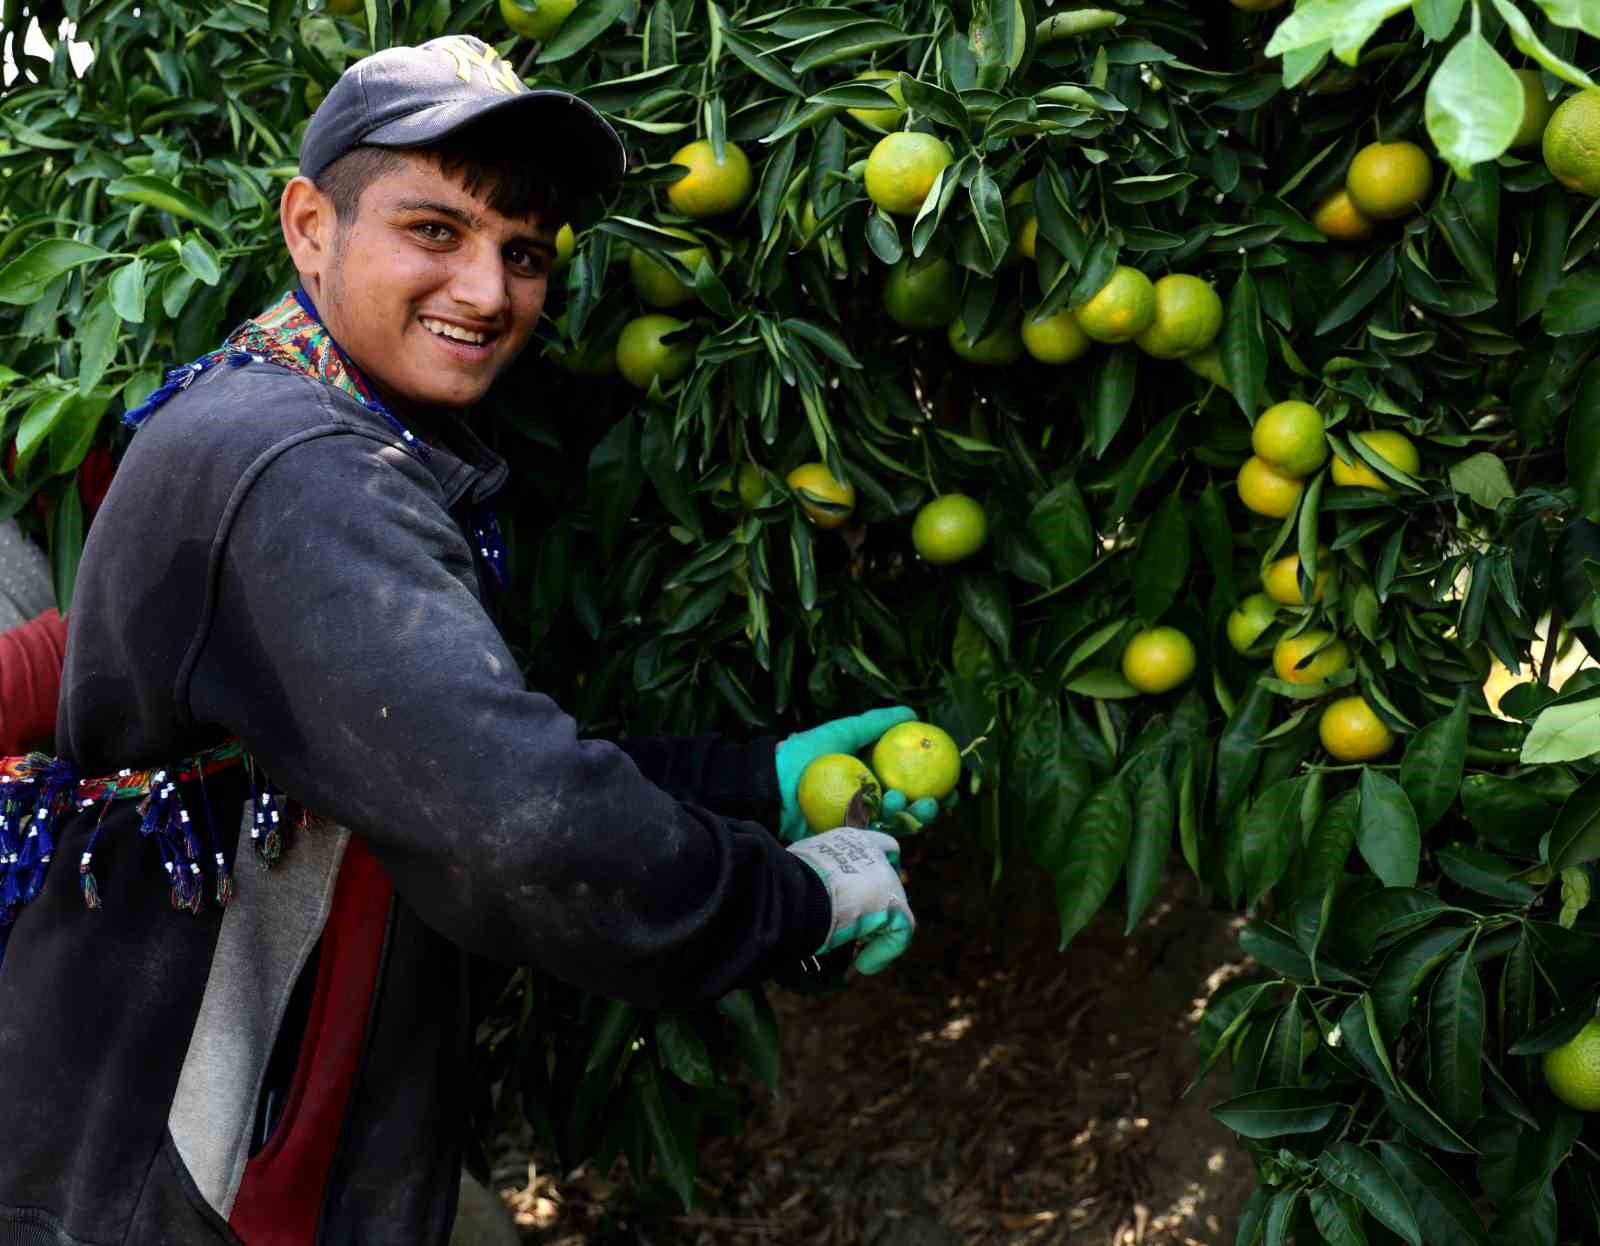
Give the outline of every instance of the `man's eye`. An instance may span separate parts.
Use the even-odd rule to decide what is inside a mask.
[[[453,234],[449,227],[437,222],[422,222],[414,227],[415,231],[431,241],[445,241]]]
[[[546,271],[549,265],[546,254],[519,248],[511,248],[506,253],[508,261],[515,267],[527,273],[536,274]]]

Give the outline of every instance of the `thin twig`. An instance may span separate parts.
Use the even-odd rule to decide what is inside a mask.
[[[1538,682],[1548,687],[1557,654],[1557,644],[1561,628],[1561,617],[1558,609],[1552,608]]]

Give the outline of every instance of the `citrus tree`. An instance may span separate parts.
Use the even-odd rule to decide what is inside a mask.
[[[1248,916],[1241,943],[1261,969],[1219,994],[1200,1029],[1206,1065],[1232,1069],[1217,1115],[1249,1141],[1262,1177],[1239,1241],[1589,1241],[1600,1228],[1600,1162],[1582,1125],[1600,1099],[1590,1045],[1600,969],[1588,911],[1589,863],[1600,855],[1600,678],[1556,678],[1590,645],[1600,553],[1600,232],[1596,16],[1575,0],[1325,0],[1036,9],[1026,0],[864,0],[817,7],[646,0],[197,5],[179,0],[31,6],[8,0],[4,28],[69,16],[97,56],[80,79],[60,39],[49,62],[23,54],[0,111],[0,411],[13,452],[0,486],[4,510],[44,532],[66,606],[83,534],[82,466],[172,362],[190,359],[293,281],[277,242],[275,206],[308,111],[353,56],[452,30],[488,37],[527,80],[575,89],[611,116],[632,152],[626,185],[566,227],[542,336],[482,417],[519,476],[506,514],[515,578],[503,615],[529,677],[595,732],[778,732],[888,700],[915,704],[966,751],[961,803],[928,833],[958,839],[992,871],[1044,871],[1056,886],[1063,947],[1108,903],[1131,931],[1175,869]],[[485,1035],[485,1094],[528,1117],[565,1160],[620,1155],[690,1201],[697,1135],[737,1124],[732,1060],[776,1079],[776,1028],[760,992],[653,1015],[522,972]]]

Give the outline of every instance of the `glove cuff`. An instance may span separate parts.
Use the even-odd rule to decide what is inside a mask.
[[[802,917],[790,946],[785,951],[794,959],[801,960],[813,958],[821,952],[831,935],[833,924],[833,902],[827,887],[818,871],[805,858],[794,858],[794,863],[799,866],[806,880],[806,890]]]

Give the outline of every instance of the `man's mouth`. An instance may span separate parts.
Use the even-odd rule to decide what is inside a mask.
[[[471,346],[486,346],[496,335],[492,333],[467,329],[451,323],[428,317],[420,317],[420,323],[430,332],[445,339]]]

